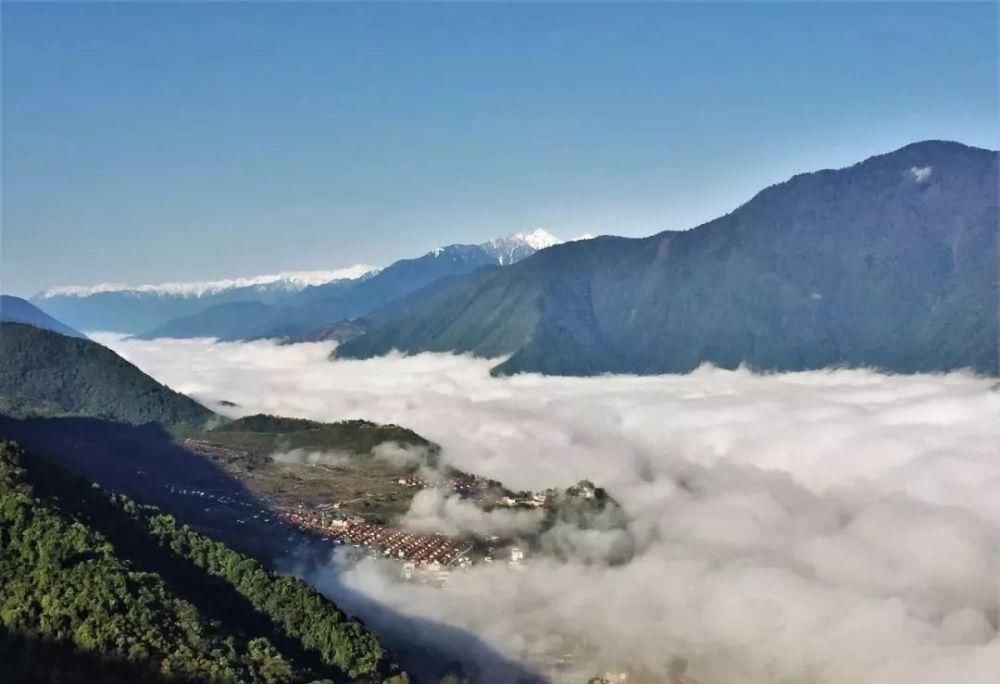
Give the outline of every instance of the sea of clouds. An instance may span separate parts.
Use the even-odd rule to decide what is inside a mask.
[[[706,367],[682,376],[567,378],[537,376],[489,377],[494,361],[438,353],[354,361],[328,361],[331,344],[215,343],[209,340],[140,341],[99,334],[95,337],[161,381],[233,416],[260,411],[323,420],[361,418],[404,425],[441,445],[443,461],[526,490],[569,485],[585,477],[606,488],[625,508],[633,556],[627,564],[601,564],[603,539],[567,539],[582,552],[563,561],[532,559],[519,572],[497,564],[454,573],[444,588],[403,582],[375,561],[310,572],[309,578],[397,640],[398,615],[474,635],[487,648],[555,680],[581,681],[580,676],[632,666],[633,681],[711,684],[860,684],[996,684],[1000,679],[1000,398],[995,381],[966,374],[895,376],[857,369],[761,375]],[[482,530],[533,525],[532,519],[485,519],[449,498],[428,494],[418,497],[406,520],[421,529]],[[568,651],[574,654],[569,671],[556,670],[547,656]],[[476,659],[473,648],[454,657]],[[478,672],[488,682],[489,666]]]

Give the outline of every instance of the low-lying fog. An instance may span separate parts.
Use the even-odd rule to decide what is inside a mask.
[[[576,655],[583,671],[595,674],[629,664],[657,680],[706,684],[812,682],[819,684],[996,684],[1000,679],[1000,398],[994,381],[965,374],[902,376],[847,370],[764,375],[704,368],[686,376],[577,378],[489,377],[492,361],[439,354],[329,362],[330,344],[214,343],[204,340],[146,342],[98,334],[97,338],[167,385],[234,415],[261,411],[330,421],[357,417],[402,424],[441,444],[445,461],[520,489],[566,486],[586,477],[603,486],[625,507],[638,554],[622,566],[533,560],[520,572],[496,564],[454,574],[444,589],[400,582],[372,561],[345,571],[343,583],[397,611],[472,632],[497,651],[517,660],[529,652],[586,646]],[[411,516],[433,526],[433,517],[468,517],[469,512],[445,501],[421,501]],[[310,578],[321,586],[335,586],[320,574]],[[472,524],[469,520],[440,520],[441,525]],[[237,408],[219,408],[218,400],[237,402]],[[581,547],[603,541],[580,538]],[[600,551],[581,549],[581,558]]]

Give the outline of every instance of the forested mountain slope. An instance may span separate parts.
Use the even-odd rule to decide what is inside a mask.
[[[213,417],[213,413],[193,400],[157,382],[110,350],[90,340],[74,338],[24,324],[4,323],[0,325],[0,410],[10,413],[41,413],[89,416],[136,424],[156,422],[166,425],[182,424],[200,426]]]

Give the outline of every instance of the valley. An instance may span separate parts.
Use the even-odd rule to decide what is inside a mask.
[[[999,684],[1000,664],[1000,2],[1,2],[2,48],[0,274],[0,684]]]

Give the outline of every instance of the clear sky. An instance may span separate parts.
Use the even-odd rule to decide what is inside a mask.
[[[380,265],[439,246],[543,227],[562,237],[604,233],[639,235],[689,227],[731,210],[763,187],[798,172],[848,164],[920,139],[939,138],[998,148],[998,25],[996,4],[441,4],[228,3],[100,4],[3,4],[3,290],[25,295],[54,284],[210,279],[367,262]]]

